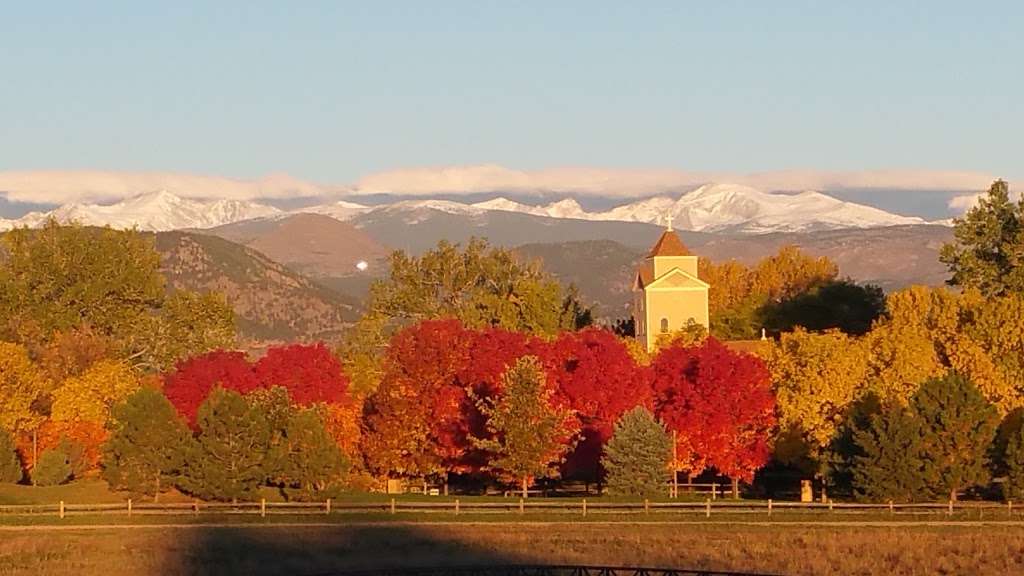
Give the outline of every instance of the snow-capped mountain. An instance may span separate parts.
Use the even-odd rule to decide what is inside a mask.
[[[239,221],[278,215],[282,212],[276,208],[253,202],[233,200],[198,200],[182,198],[168,191],[158,191],[130,198],[114,204],[67,204],[47,213],[31,213],[19,219],[4,221],[0,226],[8,229],[15,226],[36,227],[51,218],[59,222],[75,222],[85,225],[104,226],[108,225],[114,228],[136,228],[148,231],[161,231],[190,228],[208,228]]]
[[[18,226],[38,226],[51,217],[61,222],[74,221],[84,224],[158,231],[188,228],[209,228],[251,219],[281,217],[293,213],[315,213],[358,224],[364,218],[400,216],[406,224],[413,225],[427,220],[438,213],[470,217],[476,219],[493,212],[510,212],[557,219],[633,222],[665,224],[670,214],[677,229],[708,232],[721,231],[749,233],[794,232],[824,229],[865,228],[926,223],[923,219],[893,214],[873,207],[842,201],[819,192],[809,191],[794,194],[768,193],[746,186],[731,184],[707,184],[676,198],[666,196],[652,197],[619,206],[606,211],[587,212],[576,200],[569,198],[543,205],[534,206],[501,197],[472,204],[440,199],[402,200],[388,204],[373,206],[341,201],[285,212],[273,207],[250,201],[185,199],[167,191],[153,192],[108,205],[90,204],[67,204],[47,213],[32,212],[16,220],[0,220],[0,230]]]
[[[308,207],[300,210],[300,212],[326,215],[341,221],[346,221],[365,213],[373,209],[372,207],[356,203],[344,201],[338,201],[333,203]]]
[[[730,184],[709,184],[682,195],[677,201],[667,197],[656,197],[614,208],[606,212],[591,214],[589,219],[664,223],[670,213],[674,225],[680,229],[699,231],[735,230],[749,233],[790,232],[818,229],[863,228],[926,223],[922,218],[897,215],[869,206],[843,201],[818,192],[807,191],[794,194],[768,193],[746,186]]]
[[[472,204],[473,207],[488,211],[492,210],[514,212],[557,218],[588,219],[593,219],[580,205],[576,200],[570,198],[540,206],[530,206],[502,197],[491,200]]]

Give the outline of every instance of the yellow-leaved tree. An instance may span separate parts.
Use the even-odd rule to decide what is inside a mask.
[[[132,369],[126,362],[106,359],[98,361],[80,375],[66,379],[54,392],[51,416],[55,422],[88,422],[102,424],[108,420],[112,408],[140,388],[140,382]]]
[[[25,347],[20,345],[7,342],[0,342],[0,429],[15,433],[25,432],[33,429],[44,419],[35,409],[37,403],[45,397],[49,390],[49,382],[44,373],[31,360]]]
[[[836,330],[814,333],[798,328],[792,332],[782,334],[769,353],[766,360],[772,375],[779,414],[780,437],[776,455],[787,464],[806,459],[814,472],[819,472],[824,462],[823,454],[843,420],[846,410],[859,395],[867,372],[866,349],[861,341]]]
[[[936,344],[929,332],[920,325],[895,324],[890,322],[879,322],[863,338],[867,353],[866,389],[876,393],[880,399],[905,405],[923,382],[930,378],[942,376],[947,370],[940,359]]]
[[[1024,404],[1024,373],[1024,297],[1014,294],[984,298],[978,291],[971,289],[956,293],[946,289],[916,286],[891,294],[888,299],[889,329],[902,334],[930,340],[935,352],[935,358],[945,369],[958,372],[976,385],[989,402],[993,403],[1002,415]],[[912,345],[922,352],[927,350],[920,341]],[[928,359],[918,358],[918,363],[927,363]]]

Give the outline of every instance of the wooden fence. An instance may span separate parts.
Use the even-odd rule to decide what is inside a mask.
[[[874,504],[852,503],[806,503],[787,501],[706,500],[702,502],[644,501],[624,502],[561,498],[510,499],[506,502],[470,501],[455,500],[439,502],[404,501],[396,499],[380,502],[352,502],[327,500],[323,502],[269,502],[265,501],[230,503],[206,502],[178,503],[139,503],[131,501],[114,504],[87,504],[66,502],[44,505],[0,505],[0,516],[55,516],[61,518],[74,515],[114,515],[131,517],[137,515],[256,515],[264,517],[272,515],[319,515],[342,514],[364,515],[427,514],[459,515],[472,514],[552,514],[585,516],[595,514],[632,514],[637,515],[676,514],[700,517],[748,515],[761,519],[798,514],[811,514],[818,520],[862,517],[866,515],[906,519],[910,516],[940,519],[1024,520],[1024,510],[1012,503],[975,502],[919,503],[908,504],[890,503]]]

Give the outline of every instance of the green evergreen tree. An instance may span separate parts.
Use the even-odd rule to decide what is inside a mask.
[[[283,441],[275,450],[279,464],[276,476],[282,491],[289,500],[315,501],[336,495],[341,489],[342,477],[347,468],[346,459],[335,441],[327,431],[318,407],[293,412],[283,428]]]
[[[72,467],[68,457],[60,445],[44,451],[39,457],[38,461],[32,470],[32,482],[38,486],[55,486],[64,483],[69,480],[72,474]]]
[[[271,438],[270,426],[262,412],[252,407],[243,396],[234,391],[218,388],[213,390],[200,407],[197,416],[198,435],[193,448],[187,458],[182,484],[184,489],[204,499],[236,501],[250,496],[268,479],[267,459]]]
[[[0,483],[17,483],[21,481],[23,477],[23,470],[21,462],[16,451],[15,444],[11,435],[6,430],[0,429]]]
[[[642,406],[637,406],[621,416],[615,425],[613,435],[606,444],[601,462],[606,471],[607,487],[610,494],[648,497],[664,493],[672,451],[672,441],[663,424],[657,421],[651,412]]]
[[[911,408],[921,429],[922,453],[926,456],[921,476],[933,499],[946,495],[954,501],[959,490],[987,482],[989,478],[988,461],[988,450],[993,441],[999,421],[996,409],[984,397],[974,384],[957,374],[951,374],[926,381],[911,399]]]
[[[1001,458],[1005,467],[1005,481],[1002,486],[1005,499],[1018,502],[1024,500],[1024,427],[1018,426],[1014,434],[1008,438]]]
[[[870,429],[872,416],[880,414],[883,410],[883,403],[877,394],[869,392],[852,404],[844,415],[843,422],[829,446],[823,467],[823,474],[830,487],[845,491],[853,491],[853,473],[856,457],[863,454],[856,441],[855,434]]]
[[[558,466],[572,447],[578,430],[571,410],[557,406],[553,401],[554,389],[546,380],[540,360],[532,355],[518,359],[504,376],[501,396],[494,401],[478,400],[478,407],[487,420],[487,430],[492,437],[485,439],[474,439],[476,446],[490,453],[488,468],[508,480],[514,480],[520,485],[523,497],[527,496],[528,487],[537,478],[558,477]]]
[[[954,242],[944,245],[940,254],[940,261],[947,265],[952,275],[948,282],[953,285],[976,288],[988,297],[1024,292],[1024,200],[1014,202],[1010,200],[1008,184],[1002,180],[996,180],[974,208],[954,222]]]
[[[869,416],[867,427],[852,430],[855,453],[852,459],[851,471],[854,494],[859,499],[873,501],[893,500],[903,502],[915,501],[926,497],[927,491],[922,476],[926,456],[922,452],[922,432],[920,422],[910,411],[899,406],[889,406]]]
[[[153,495],[157,500],[162,489],[172,486],[180,477],[190,445],[193,440],[189,429],[163,394],[156,390],[144,388],[134,393],[113,409],[110,426],[110,436],[103,448],[103,464],[102,475],[113,488],[129,490],[134,493]]]

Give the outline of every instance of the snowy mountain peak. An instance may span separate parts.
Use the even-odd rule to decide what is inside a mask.
[[[224,224],[256,218],[272,216],[281,213],[278,209],[258,203],[234,200],[199,200],[183,198],[165,190],[160,190],[132,197],[113,204],[66,204],[48,213],[31,213],[19,219],[7,223],[9,227],[18,226],[36,227],[51,218],[61,222],[76,222],[84,225],[99,226],[110,226],[114,228],[135,228],[148,231],[159,231],[190,228],[210,228]]]

